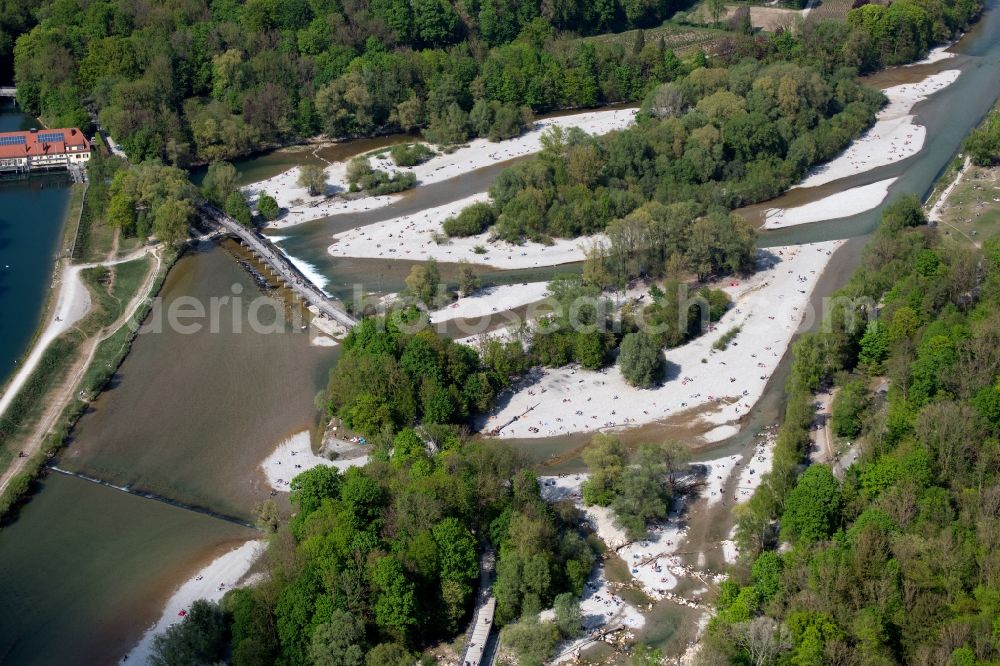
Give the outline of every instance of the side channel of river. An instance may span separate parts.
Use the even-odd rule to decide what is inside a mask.
[[[47,175],[34,175],[29,178],[5,175],[0,178],[0,389],[14,372],[18,360],[25,353],[39,323],[42,310],[50,290],[51,278],[64,224],[71,182],[66,173],[54,173]],[[38,121],[10,106],[2,106],[0,110],[0,132],[26,129],[38,125]]]

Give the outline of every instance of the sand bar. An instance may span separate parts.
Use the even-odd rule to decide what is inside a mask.
[[[491,142],[485,139],[476,139],[448,154],[442,152],[425,163],[409,169],[417,176],[418,186],[445,181],[468,172],[494,164],[538,152],[541,147],[541,136],[545,129],[556,126],[565,128],[578,127],[589,133],[598,135],[625,128],[633,122],[638,109],[616,109],[591,111],[535,121],[533,128],[518,137],[500,142]],[[263,191],[274,197],[280,206],[288,211],[280,219],[268,224],[272,228],[280,228],[338,214],[359,212],[385,206],[395,200],[396,196],[364,197],[348,200],[337,197],[310,196],[305,188],[298,185],[300,167],[294,167],[276,176],[244,187],[243,191],[253,204]],[[347,162],[336,162],[326,168],[328,188],[326,194],[331,195],[346,192],[348,188],[346,177]],[[402,171],[386,156],[371,160],[373,167],[389,172]]]
[[[784,209],[780,208],[770,209],[765,214],[764,229],[774,229],[852,216],[875,208],[883,202],[888,194],[888,189],[898,179],[894,177],[870,184],[849,189],[797,207]]]
[[[331,460],[312,451],[309,432],[303,431],[292,436],[278,445],[273,453],[260,463],[268,482],[275,491],[289,492],[291,480],[297,475],[321,465],[331,466],[343,471],[351,467],[367,465],[368,455],[343,460],[339,459]]]
[[[423,261],[433,258],[440,262],[455,263],[461,261],[508,270],[558,265],[582,261],[585,257],[585,248],[593,242],[603,240],[603,235],[573,239],[557,239],[550,245],[532,242],[517,245],[498,240],[490,241],[489,232],[464,238],[443,238],[442,224],[445,219],[458,213],[471,204],[488,200],[488,193],[478,193],[441,206],[333,235],[334,243],[327,249],[332,256],[359,258],[386,258]],[[437,243],[436,236],[444,242]]]
[[[195,601],[201,599],[217,602],[231,589],[238,586],[254,562],[263,551],[265,544],[265,540],[252,540],[219,557],[181,585],[168,601],[159,620],[145,632],[139,643],[118,663],[124,666],[130,666],[148,664],[152,655],[153,641],[155,636],[161,634],[173,625],[183,620],[183,613],[188,612]]]
[[[711,331],[682,346],[666,351],[669,379],[654,389],[637,389],[627,384],[616,365],[596,372],[573,367],[542,370],[533,382],[501,396],[500,410],[476,423],[485,432],[501,426],[500,438],[534,438],[578,432],[612,431],[675,417],[691,420],[686,413],[698,410],[698,421],[708,430],[720,425],[736,424],[755,404],[809,308],[809,297],[832,254],[843,241],[830,241],[805,245],[771,248],[760,253],[760,270],[747,280],[729,279],[715,286],[729,293],[735,303]],[[725,351],[712,351],[713,343],[737,325],[742,329]]]
[[[909,114],[916,104],[955,82],[961,74],[960,70],[952,69],[930,75],[917,83],[897,85],[882,90],[890,102],[877,114],[876,124],[861,137],[850,144],[846,150],[834,159],[816,168],[796,187],[814,187],[900,161],[916,154],[922,148],[926,135],[926,128],[914,122],[914,116]]]
[[[549,295],[547,282],[533,282],[521,284],[495,286],[482,289],[470,296],[462,298],[445,307],[430,313],[430,322],[436,323],[463,318],[479,318],[506,311],[544,300]]]

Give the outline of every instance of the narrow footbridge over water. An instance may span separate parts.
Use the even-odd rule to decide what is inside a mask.
[[[16,97],[16,87],[12,86],[0,86],[0,97]]]
[[[358,324],[357,320],[345,312],[338,301],[329,297],[306,277],[291,262],[288,258],[269,241],[259,235],[256,231],[247,228],[215,207],[204,203],[201,207],[201,215],[219,226],[226,232],[235,236],[261,260],[267,264],[290,289],[319,310],[320,314],[333,320],[348,329]]]

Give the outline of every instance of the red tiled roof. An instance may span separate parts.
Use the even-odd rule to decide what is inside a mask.
[[[18,158],[28,156],[38,156],[58,154],[87,152],[91,150],[90,142],[78,128],[62,128],[60,129],[46,129],[33,131],[11,132],[0,133],[0,158]],[[52,135],[62,134],[63,140],[52,140]],[[23,137],[23,142],[16,142],[16,137]]]

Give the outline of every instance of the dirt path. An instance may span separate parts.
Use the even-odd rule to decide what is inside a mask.
[[[20,455],[14,458],[9,466],[0,475],[0,495],[6,490],[13,478],[22,471],[32,456],[40,450],[46,437],[66,408],[73,400],[80,382],[92,362],[101,343],[116,333],[129,321],[149,295],[156,278],[162,267],[162,256],[160,250],[153,250],[152,254],[155,262],[136,294],[116,320],[83,343],[73,363],[67,370],[62,382],[45,396],[47,406],[23,444]],[[113,265],[136,259],[150,252],[149,247],[143,249],[125,258],[93,265]]]

